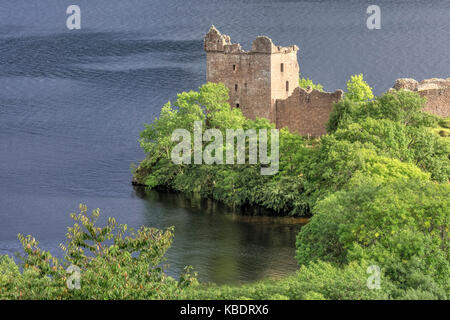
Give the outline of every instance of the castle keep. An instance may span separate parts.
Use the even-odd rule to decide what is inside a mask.
[[[229,36],[221,34],[213,25],[204,38],[204,48],[206,52],[207,60],[206,77],[208,82],[223,83],[229,90],[229,102],[232,107],[240,108],[245,116],[251,119],[258,117],[264,117],[275,123],[277,128],[288,127],[290,131],[295,131],[303,135],[319,136],[326,133],[326,125],[334,104],[343,98],[343,90],[338,90],[334,92],[321,92],[310,88],[304,89],[299,87],[299,67],[297,59],[297,53],[299,49],[297,46],[282,47],[274,45],[271,39],[265,36],[259,36],[254,40],[250,51],[246,51],[241,48],[240,44],[232,43]],[[404,89],[418,92],[423,97],[427,98],[425,111],[444,117],[450,116],[450,78],[448,79],[430,79],[419,82],[412,79],[398,79],[392,90]]]
[[[292,131],[296,131],[305,135],[309,134],[316,136],[326,133],[325,126],[334,103],[341,99],[343,93],[340,89],[334,93],[321,92],[314,90],[305,90],[299,87],[299,66],[297,60],[298,46],[283,47],[275,46],[270,38],[263,36],[259,36],[253,41],[251,51],[244,51],[239,44],[232,44],[229,36],[221,34],[213,25],[203,40],[207,58],[207,82],[223,83],[229,90],[230,98],[230,105],[241,109],[244,115],[249,118],[264,117],[275,123],[277,128],[287,127]]]

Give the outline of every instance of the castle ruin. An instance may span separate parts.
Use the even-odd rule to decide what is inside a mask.
[[[265,36],[259,36],[253,41],[251,51],[244,51],[238,43],[232,44],[229,36],[221,34],[213,25],[203,40],[207,58],[207,67],[206,72],[207,82],[223,83],[229,90],[229,102],[232,107],[240,108],[245,116],[251,119],[258,117],[264,117],[275,123],[277,128],[287,127],[292,131],[305,135],[319,136],[326,133],[325,127],[334,103],[340,100],[344,94],[342,90],[331,93],[314,90],[306,90],[299,87],[299,67],[297,59],[298,46],[281,47],[274,45],[271,39]]]
[[[420,82],[413,79],[406,78],[396,79],[393,89],[398,90],[402,89],[417,92],[421,96],[426,98],[426,105],[424,110],[430,113],[443,117],[450,117],[450,78],[444,79],[436,79],[438,78],[427,79]]]
[[[207,62],[206,74],[207,82],[222,83],[229,89],[229,102],[232,108],[240,108],[245,116],[251,119],[258,117],[267,118],[279,128],[287,127],[290,131],[297,132],[303,135],[320,136],[326,133],[326,125],[334,104],[343,98],[343,91],[323,92],[309,88],[305,89],[299,87],[299,67],[297,59],[298,46],[283,47],[274,45],[271,39],[265,36],[259,36],[254,40],[250,51],[244,51],[238,43],[232,43],[229,36],[221,34],[213,25],[204,38],[204,48],[206,52]],[[450,116],[450,78],[446,79],[429,79],[421,82],[411,79],[398,79],[395,84],[393,90],[403,89],[417,92],[427,99],[425,111],[444,117]]]

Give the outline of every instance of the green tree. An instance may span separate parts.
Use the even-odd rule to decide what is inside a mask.
[[[313,82],[311,79],[307,78],[300,77],[299,80],[299,86],[304,89],[306,89],[309,87],[310,87],[314,90],[319,90],[317,91],[323,92],[323,86],[320,84],[319,83],[315,84]]]
[[[363,79],[363,73],[358,75],[353,75],[347,83],[347,91],[345,94],[346,97],[351,100],[357,102],[364,102],[373,99],[372,89]]]
[[[274,176],[264,176],[260,175],[261,163],[248,164],[249,140],[245,142],[246,164],[184,165],[174,165],[170,158],[170,151],[174,144],[170,139],[171,132],[177,128],[183,128],[193,133],[193,121],[197,120],[202,122],[204,130],[211,128],[220,130],[225,138],[226,129],[253,129],[256,133],[261,129],[269,130],[268,141],[270,145],[270,129],[275,127],[265,118],[249,119],[245,118],[240,109],[229,107],[227,90],[223,84],[209,83],[200,87],[198,91],[180,94],[174,104],[176,108],[172,108],[169,103],[164,106],[159,117],[141,133],[141,145],[148,154],[146,158],[135,171],[134,176],[135,180],[152,188],[163,188],[182,192],[193,195],[212,198],[223,202],[231,206],[252,205],[261,206],[281,214],[304,215],[309,213],[309,206],[303,195],[303,186],[304,180],[298,163],[304,158],[307,151],[304,140],[300,135],[291,133],[286,129],[280,130],[280,173]],[[223,147],[224,157],[228,147],[225,143]]]
[[[417,93],[404,91],[386,93],[372,101],[358,103],[345,99],[335,105],[328,124],[328,130],[337,140],[346,140],[352,143],[358,142],[370,146],[367,148],[374,148],[378,155],[395,158],[401,161],[413,163],[423,170],[431,173],[433,179],[440,182],[447,182],[450,176],[450,162],[448,161],[450,152],[450,142],[433,133],[432,127],[436,125],[438,119],[422,111],[424,106],[424,101]]]
[[[71,214],[74,223],[73,227],[68,228],[67,242],[60,246],[64,253],[64,257],[60,259],[54,257],[47,251],[41,250],[38,246],[38,242],[32,237],[19,235],[25,254],[20,256],[21,263],[17,266],[11,258],[3,255],[0,259],[0,299],[163,299],[175,299],[187,285],[196,284],[196,279],[190,268],[186,268],[179,281],[167,276],[161,266],[166,252],[172,243],[173,229],[160,230],[143,226],[136,231],[132,230],[127,235],[127,225],[118,225],[114,218],[109,218],[106,225],[102,227],[98,227],[99,210],[94,210],[91,215],[87,215],[87,207],[80,204],[80,212]],[[80,288],[70,290],[66,282],[70,279],[66,269],[70,265],[77,267],[80,271]]]
[[[382,182],[365,177],[360,177],[358,183],[353,183],[351,188],[344,189],[329,196],[316,205],[314,215],[311,220],[300,232],[297,239],[297,257],[300,264],[307,264],[321,260],[343,265],[353,261],[361,262],[365,261],[378,265],[400,290],[413,289],[429,291],[441,299],[449,289],[448,275],[450,264],[448,248],[448,231],[450,219],[450,186],[417,179],[401,178]]]
[[[341,126],[347,125],[355,121],[355,117],[360,107],[360,103],[351,100],[344,97],[343,99],[333,105],[333,108],[330,114],[329,119],[326,125],[326,129],[328,133],[333,133]]]

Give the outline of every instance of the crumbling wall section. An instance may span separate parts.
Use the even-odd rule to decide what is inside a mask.
[[[277,128],[287,127],[290,131],[297,132],[303,135],[319,136],[326,133],[326,124],[328,120],[334,104],[343,98],[343,90],[338,90],[334,92],[321,92],[317,90],[305,89],[299,87],[294,90],[292,95],[286,99],[280,99],[276,101],[276,124]]]
[[[403,89],[416,92],[420,94],[420,96],[425,97],[427,101],[424,110],[432,114],[444,117],[450,117],[450,78],[444,79],[433,78],[424,80],[420,82],[413,79],[401,78],[402,79],[397,79],[393,87],[396,90]]]

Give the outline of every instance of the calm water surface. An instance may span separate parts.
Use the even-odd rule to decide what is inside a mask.
[[[382,10],[382,30],[370,31],[365,27],[367,1],[248,1],[76,0],[82,11],[82,31],[68,31],[65,26],[65,9],[75,1],[55,0],[0,0],[0,253],[11,254],[19,249],[16,233],[32,234],[38,238],[44,248],[56,250],[70,223],[69,215],[81,202],[134,227],[145,225],[159,227],[175,226],[175,241],[168,253],[171,274],[177,274],[185,264],[194,265],[203,281],[226,283],[255,280],[268,275],[279,276],[296,270],[294,241],[300,226],[297,221],[249,218],[233,214],[226,208],[210,202],[193,203],[182,196],[135,191],[130,185],[130,164],[145,157],[136,141],[144,123],[152,121],[164,103],[181,91],[195,89],[205,81],[205,59],[202,38],[212,24],[248,49],[256,35],[269,35],[278,46],[296,44],[300,47],[299,61],[302,74],[322,83],[327,91],[344,88],[349,75],[362,72],[377,94],[387,90],[398,77],[426,78],[450,76],[450,1],[377,1]]]

